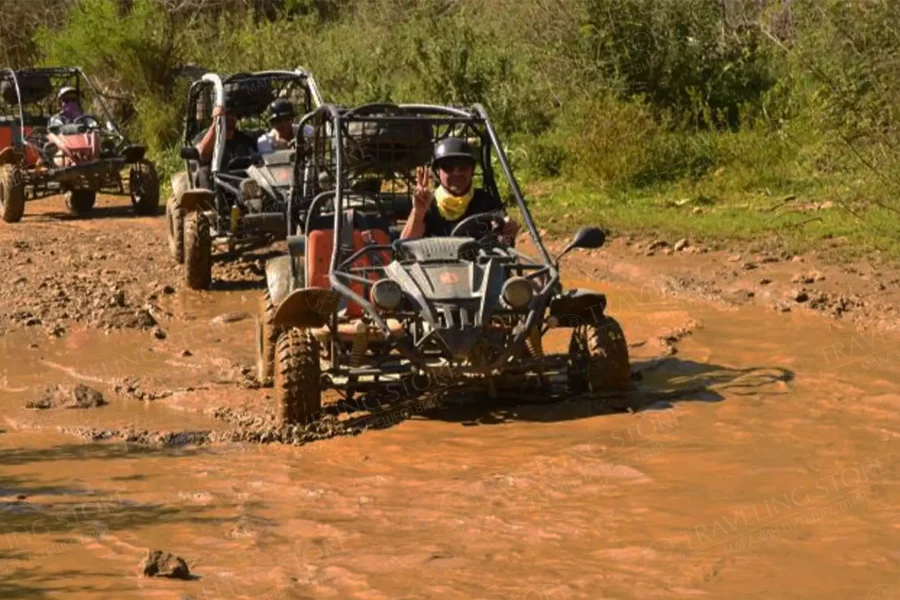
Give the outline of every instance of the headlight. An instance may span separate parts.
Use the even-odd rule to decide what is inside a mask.
[[[502,295],[503,299],[510,308],[519,309],[526,307],[532,299],[534,290],[530,281],[523,277],[513,277],[506,282],[502,289]]]
[[[373,285],[370,293],[372,302],[378,307],[385,310],[394,310],[399,306],[403,298],[403,293],[399,285],[394,281],[385,279],[377,282]]]
[[[240,191],[243,198],[247,199],[258,198],[261,194],[261,190],[259,184],[252,179],[247,179],[241,180],[240,187]]]

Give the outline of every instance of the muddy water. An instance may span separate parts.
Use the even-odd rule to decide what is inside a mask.
[[[296,447],[227,445],[149,449],[122,442],[86,442],[55,427],[80,423],[184,430],[222,426],[203,411],[215,402],[264,407],[268,391],[217,384],[203,390],[188,390],[252,359],[253,319],[213,325],[216,314],[253,309],[255,293],[179,294],[165,307],[183,319],[164,341],[150,341],[145,333],[108,336],[89,331],[31,350],[23,339],[9,343],[2,358],[7,371],[0,402],[5,420],[0,438],[0,598],[358,598],[525,599],[686,597],[745,598],[882,598],[900,585],[900,495],[897,464],[900,340],[831,327],[816,319],[743,309],[725,310],[640,290],[608,287],[611,313],[623,324],[640,377],[635,394],[651,406],[644,412],[610,415],[585,402],[551,406],[454,408],[431,411],[383,430]],[[110,406],[82,411],[23,411],[21,404],[36,383],[77,381],[80,377],[109,395]],[[114,373],[101,367],[122,356],[139,356],[142,361],[127,368],[179,393],[150,402],[116,396],[111,390]],[[135,568],[147,549],[166,549],[187,559],[197,579],[183,582],[136,577]],[[179,328],[194,325],[196,336],[172,341]],[[189,344],[192,357],[179,354]]]

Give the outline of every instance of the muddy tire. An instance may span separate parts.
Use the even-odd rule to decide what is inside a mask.
[[[133,209],[137,215],[153,215],[158,214],[160,194],[160,187],[157,173],[153,163],[145,160],[134,164],[129,171],[129,188]]]
[[[622,328],[612,317],[604,316],[599,323],[578,325],[573,330],[569,348],[569,360],[567,376],[568,389],[570,393],[593,393],[627,391],[631,386],[631,376],[627,343]]]
[[[167,234],[168,245],[170,254],[175,261],[180,264],[184,264],[184,241],[185,237],[184,232],[184,214],[177,198],[173,198],[166,206]]]
[[[65,202],[68,209],[71,213],[80,216],[87,216],[92,210],[96,201],[96,192],[89,190],[73,190],[66,193],[65,198]]]
[[[24,214],[25,202],[25,183],[20,169],[13,165],[0,166],[0,217],[4,222],[13,223],[20,221]]]
[[[312,422],[321,411],[321,372],[318,343],[308,331],[295,328],[288,328],[279,334],[275,348],[274,383],[275,393],[278,404],[279,419],[284,424],[306,424]]]
[[[193,212],[184,218],[184,262],[185,280],[188,287],[195,290],[204,290],[209,288],[211,283],[211,254],[212,248],[209,222],[197,212]]]
[[[260,313],[258,317],[256,337],[257,345],[257,378],[264,385],[271,381],[274,373],[275,349],[281,330],[272,324],[275,312],[275,305],[267,288],[261,300]]]

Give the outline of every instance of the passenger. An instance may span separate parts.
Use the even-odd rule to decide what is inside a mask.
[[[207,164],[211,162],[216,142],[216,117],[224,115],[226,125],[225,130],[226,139],[221,163],[222,167],[227,167],[230,161],[236,158],[248,157],[258,153],[257,141],[249,134],[237,129],[236,122],[232,109],[217,105],[212,112],[213,121],[206,133],[196,146],[199,151],[201,164]]]
[[[291,143],[294,139],[294,127],[293,120],[295,116],[293,105],[286,99],[276,99],[268,107],[270,125],[272,129],[258,138],[257,142],[259,154],[264,154],[289,148]]]
[[[80,94],[76,88],[67,86],[60,89],[57,97],[61,107],[61,111],[51,117],[48,126],[52,128],[73,123],[75,120],[84,115],[80,100]]]

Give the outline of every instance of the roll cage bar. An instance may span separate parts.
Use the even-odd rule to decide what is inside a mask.
[[[225,85],[244,82],[267,81],[301,82],[306,88],[306,104],[304,112],[308,113],[325,104],[318,86],[311,72],[298,66],[295,70],[271,70],[248,73],[237,73],[224,78],[216,73],[209,72],[190,85],[188,110],[185,121],[185,145],[193,145],[192,135],[196,120],[195,106],[201,90],[210,84],[215,94],[215,106],[224,105],[226,100]],[[225,119],[216,118],[216,142],[211,163],[212,175],[214,179],[221,169],[221,163],[225,142]]]

